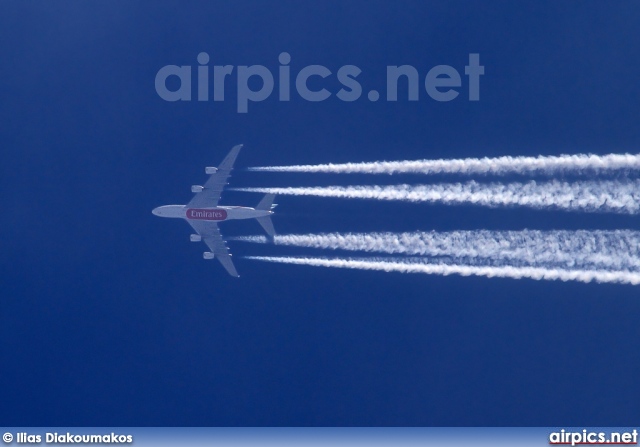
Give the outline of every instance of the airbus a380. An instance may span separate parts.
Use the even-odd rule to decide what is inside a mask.
[[[229,220],[255,218],[262,226],[270,238],[274,237],[275,231],[270,217],[273,213],[275,194],[267,194],[255,208],[239,206],[218,206],[220,197],[242,145],[238,145],[233,148],[218,167],[206,167],[205,172],[211,176],[203,186],[195,185],[190,188],[195,195],[187,205],[166,205],[155,208],[152,212],[155,216],[171,218],[180,218],[186,220],[193,228],[197,234],[192,234],[189,239],[193,242],[203,241],[211,250],[203,253],[204,260],[217,258],[231,276],[239,277],[231,258],[228,248],[218,228],[218,223]]]

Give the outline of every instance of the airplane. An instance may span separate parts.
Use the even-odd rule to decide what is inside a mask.
[[[273,203],[276,194],[266,194],[255,208],[239,206],[218,206],[222,190],[227,185],[227,181],[235,161],[243,145],[241,144],[233,147],[218,167],[205,167],[205,173],[211,175],[204,185],[193,185],[190,190],[196,194],[187,205],[167,205],[158,207],[152,210],[153,214],[160,217],[185,219],[198,234],[192,234],[189,239],[193,242],[204,241],[210,250],[203,253],[203,258],[208,260],[217,258],[229,274],[234,277],[239,277],[231,258],[228,247],[223,239],[218,227],[219,222],[238,219],[256,219],[273,242],[275,231],[271,219],[274,209],[277,205]]]

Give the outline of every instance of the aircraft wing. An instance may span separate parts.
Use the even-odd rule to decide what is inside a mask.
[[[214,255],[231,276],[239,277],[231,258],[228,247],[223,239],[216,222],[208,221],[186,220],[202,238],[202,239]]]
[[[243,145],[241,144],[233,147],[229,153],[218,167],[216,172],[212,174],[203,186],[204,189],[196,194],[188,204],[187,207],[213,207],[217,206],[220,199],[221,192],[227,184],[227,181],[239,152]]]

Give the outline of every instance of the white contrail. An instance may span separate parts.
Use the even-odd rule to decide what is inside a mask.
[[[505,183],[480,183],[473,181],[465,183],[450,183],[427,185],[357,186],[301,187],[284,187],[230,188],[236,191],[271,193],[282,195],[298,195],[328,197],[407,201],[412,202],[425,202],[451,204],[474,204],[492,207],[520,205],[535,208],[554,208],[568,210],[613,212],[635,214],[640,210],[640,180],[562,182],[553,180],[547,182]]]
[[[339,233],[276,235],[273,242],[279,245],[313,248],[441,257],[445,256],[460,259],[476,260],[476,264],[487,260],[493,263],[502,262],[532,266],[618,270],[637,270],[640,274],[640,232],[630,230],[596,231],[538,231],[534,230],[512,231],[498,231],[479,230],[473,231],[390,233]],[[258,243],[271,242],[264,236],[231,237],[230,240]]]
[[[453,264],[438,263],[391,261],[380,259],[334,259],[291,257],[276,257],[250,256],[246,259],[280,263],[365,270],[376,270],[388,272],[417,273],[445,275],[456,274],[464,276],[480,276],[510,278],[519,279],[523,278],[570,281],[607,283],[640,284],[640,273],[617,271],[552,269],[532,267],[494,266],[480,266]]]
[[[385,161],[354,163],[258,167],[249,168],[250,171],[348,173],[381,174],[414,173],[427,174],[493,174],[497,175],[512,174],[533,174],[550,175],[560,173],[592,173],[596,174],[622,170],[640,170],[640,154],[611,154],[605,155],[579,154],[572,155],[526,157],[522,156],[514,157],[451,159],[404,161]]]

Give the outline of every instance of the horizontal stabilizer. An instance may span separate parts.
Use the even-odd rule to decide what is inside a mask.
[[[256,218],[258,222],[263,228],[267,234],[268,238],[270,242],[273,242],[275,235],[275,230],[270,216],[265,216]]]
[[[258,210],[270,210],[274,207],[273,203],[275,199],[276,194],[266,194],[263,198],[258,204],[255,209]]]

